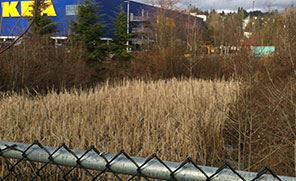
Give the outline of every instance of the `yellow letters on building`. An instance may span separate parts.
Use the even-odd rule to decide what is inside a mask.
[[[21,15],[24,17],[29,17],[33,15],[33,9],[34,1],[22,1],[21,4]]]
[[[22,0],[21,5],[22,16],[26,17],[33,16],[33,9],[34,1],[23,1]],[[49,1],[45,1],[45,6],[46,6],[44,10],[42,11],[41,15],[54,16],[56,16],[56,13],[53,5],[51,0],[47,0]]]
[[[19,2],[16,1],[12,2],[3,2],[1,3],[2,7],[2,17],[19,17],[20,15],[17,9],[18,3]]]
[[[45,2],[47,6],[42,12],[42,15],[52,16],[56,16],[56,13],[53,5],[51,0],[47,0],[49,1],[45,1]]]
[[[25,17],[29,17],[33,16],[33,11],[34,1],[21,1],[21,3],[20,3],[17,1],[13,1],[9,2],[3,2],[1,3],[2,11],[2,16],[3,18],[12,17],[21,17],[19,16]],[[41,15],[53,16],[57,16],[56,13],[55,9],[51,0],[46,0],[45,3],[45,7],[41,13]],[[20,13],[19,13],[18,9],[18,5],[20,4]],[[21,13],[21,15],[19,14]]]

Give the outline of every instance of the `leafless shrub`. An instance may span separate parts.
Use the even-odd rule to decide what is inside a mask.
[[[82,56],[82,49],[77,45],[68,45],[57,47],[47,38],[42,38],[33,38],[27,39],[20,45],[10,50],[1,56],[0,65],[0,75],[2,83],[1,85],[3,89],[10,90],[19,90],[26,88],[40,90],[46,90],[52,88],[61,89],[73,86],[81,86],[86,85],[90,82],[93,71],[84,60]]]
[[[278,45],[278,52],[274,57],[266,59],[266,58],[261,59],[261,67],[255,76],[247,76],[242,84],[242,90],[240,95],[236,102],[231,109],[229,121],[225,130],[226,134],[225,139],[233,150],[232,154],[230,154],[230,158],[237,164],[239,169],[252,170],[257,170],[264,165],[268,165],[274,169],[277,173],[285,175],[296,175],[295,139],[296,131],[295,97],[296,93],[295,61],[295,54],[292,50],[296,48],[295,39],[295,19],[293,10],[285,13],[281,20],[283,25],[280,36],[280,41]]]

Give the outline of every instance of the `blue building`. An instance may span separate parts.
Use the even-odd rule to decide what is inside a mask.
[[[128,2],[123,0],[95,0],[95,3],[98,7],[98,11],[100,15],[100,21],[104,24],[105,28],[105,38],[112,38],[112,23],[118,11],[122,8],[127,12],[129,3],[130,22],[138,22],[147,20],[144,17],[148,16],[149,11],[153,11],[154,7],[144,4],[132,1]],[[28,17],[29,6],[28,4],[33,2],[33,0],[2,0],[0,8],[0,37],[10,37],[17,36],[23,32],[28,25]],[[55,36],[58,37],[67,37],[70,33],[69,26],[74,19],[77,14],[77,8],[81,0],[48,0],[50,5],[47,14],[56,24],[58,30]]]
[[[98,6],[98,12],[100,16],[100,20],[104,25],[104,35],[103,39],[109,40],[112,39],[113,26],[112,25],[116,15],[120,11],[121,7],[125,12],[129,12],[129,31],[135,33],[139,33],[138,39],[143,39],[147,25],[152,18],[153,15],[159,8],[149,5],[133,1],[125,0],[94,0],[96,5]],[[0,8],[0,39],[14,38],[21,34],[28,27],[28,17],[32,15],[32,4],[35,0],[2,0]],[[47,0],[48,7],[44,13],[56,23],[57,31],[53,38],[56,39],[66,39],[71,32],[69,27],[71,23],[75,18],[77,14],[78,5],[84,1],[82,0]],[[174,21],[180,21],[187,19],[188,15],[180,13],[178,13],[178,19]],[[202,19],[196,18],[198,22],[202,23]],[[174,11],[168,11],[168,14],[174,14]]]

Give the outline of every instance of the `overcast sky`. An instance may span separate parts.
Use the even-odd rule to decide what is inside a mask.
[[[246,9],[251,10],[253,5],[253,0],[181,0],[182,2],[182,6],[185,7],[189,7],[190,4],[196,6],[205,10],[217,9],[218,10],[236,10],[239,8],[237,7],[242,7]],[[296,0],[255,0],[255,8],[260,10],[267,11],[271,9],[284,9],[287,7],[291,6],[292,4],[296,5]],[[147,0],[136,0],[138,1],[147,2]]]

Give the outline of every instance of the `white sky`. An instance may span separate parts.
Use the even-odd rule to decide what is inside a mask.
[[[248,10],[251,10],[253,5],[253,0],[180,0],[183,7],[189,7],[191,3],[192,6],[196,6],[204,10],[209,10],[213,9],[222,10],[236,10],[239,8],[237,7],[242,7]],[[255,0],[255,9],[262,9],[260,10],[266,11],[272,9],[284,9],[292,5],[293,3],[296,7],[296,0]],[[134,1],[146,2],[150,0],[148,0],[136,0]]]

